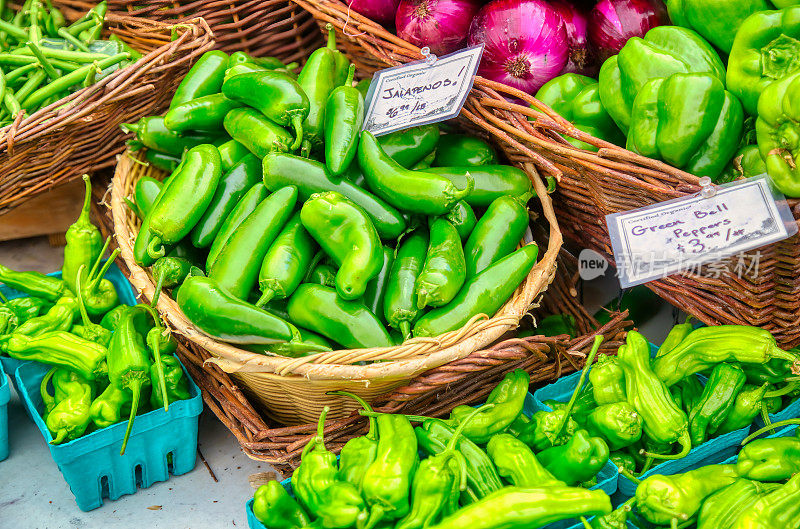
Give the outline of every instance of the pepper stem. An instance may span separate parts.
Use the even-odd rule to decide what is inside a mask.
[[[40,392],[45,408],[47,414],[55,405],[55,401],[54,396],[49,393],[47,389],[50,381],[54,373],[58,368],[52,367],[46,374],[42,380],[40,387]]]
[[[744,439],[741,443],[742,447],[743,446],[768,431],[785,426],[794,425],[800,425],[800,418],[796,418],[794,419],[789,419],[773,423],[758,430],[754,432]]]
[[[411,323],[407,320],[403,320],[399,322],[399,327],[404,341],[409,339],[411,335]]]
[[[467,180],[467,184],[465,188],[452,195],[453,203],[456,203],[470,195],[473,191],[475,187],[475,181],[473,177],[468,171],[465,176]]]
[[[326,29],[328,33],[327,47],[335,52],[337,50],[336,45],[336,36],[334,26],[330,23],[326,23]]]
[[[77,223],[90,224],[91,193],[92,191],[90,178],[88,174],[81,175],[85,185],[85,192],[84,201],[81,212],[76,222]]]
[[[354,80],[355,69],[355,65],[351,63],[348,70],[348,74],[344,86],[348,87],[352,87],[352,84]]]
[[[134,124],[128,123],[122,123],[120,126],[124,132],[131,132],[138,135],[139,132],[141,127],[138,123]]]
[[[150,305],[152,307],[156,307],[159,298],[163,287],[163,283],[166,277],[166,270],[160,269],[159,275],[157,279],[154,293],[153,298]]]
[[[776,397],[783,396],[795,390],[800,384],[796,381],[792,381],[781,389],[770,392],[765,393],[764,398],[772,398]]]
[[[579,518],[584,528],[585,529],[593,529],[592,527],[584,516],[580,516]]]
[[[304,133],[303,128],[303,123],[304,119],[302,115],[297,114],[292,117],[291,121],[295,132],[295,139],[293,143],[290,147],[290,151],[295,151],[300,147],[303,142],[303,137]]]
[[[4,303],[8,303],[9,300],[8,299],[2,292],[1,290],[0,293],[0,301],[2,301]]]
[[[680,453],[672,455],[660,454],[656,454],[648,452],[643,449],[639,452],[641,454],[654,459],[673,460],[681,459],[687,456],[692,447],[690,438],[688,432],[684,432],[678,440],[678,441],[682,448]]]
[[[91,282],[96,272],[99,267],[103,257],[109,246],[111,237],[109,235],[106,239],[103,247],[92,265],[92,267],[87,275],[87,279]]]
[[[270,288],[267,288],[262,291],[262,295],[256,303],[255,306],[261,308],[272,300],[275,294],[274,290]]]
[[[58,430],[56,436],[50,443],[50,444],[55,445],[60,444],[65,440],[68,435],[68,432],[66,428],[63,428]]]
[[[156,260],[162,257],[167,253],[160,237],[154,236],[148,245],[146,250],[149,257]]]
[[[587,358],[579,379],[578,383],[574,390],[569,402],[559,423],[553,434],[553,438],[557,438],[559,436],[571,414],[573,408],[587,376],[590,368],[595,358],[604,339],[603,335],[597,335],[595,337],[593,346]]]
[[[630,473],[627,469],[623,468],[619,468],[618,470],[619,474],[633,482],[633,483],[637,485],[641,483],[642,481],[637,477]]]
[[[473,420],[475,416],[490,410],[495,407],[495,404],[484,404],[473,411],[458,425],[454,431],[453,436],[447,444],[445,451],[450,451],[455,450],[456,443],[458,439],[462,435],[463,431],[467,424]]]
[[[120,253],[120,249],[115,249],[111,254],[107,261],[105,262],[95,278],[92,279],[90,284],[88,288],[88,291],[93,294],[103,279],[106,273],[116,258]]]
[[[131,410],[125,434],[123,440],[122,446],[120,451],[120,455],[124,455],[135,417],[138,411],[139,402],[144,381],[140,379],[134,379],[129,382],[130,388],[129,388],[132,393]]]
[[[327,393],[330,394],[346,396],[355,400],[368,412],[375,413],[370,404],[365,401],[362,397],[352,393],[344,391],[333,391]],[[369,416],[368,418],[370,426],[368,433],[364,436],[368,439],[373,440],[377,440],[377,423],[376,416]]]
[[[85,264],[81,264],[81,266],[79,267],[76,279],[76,288],[77,292],[76,294],[78,305],[79,310],[84,327],[89,327],[92,323],[87,313],[85,305],[82,291],[81,278],[82,272],[85,268]]]
[[[317,426],[317,434],[311,439],[309,441],[304,448],[301,454],[301,461],[310,451],[318,446],[325,450],[324,439],[324,429],[325,419],[330,409],[326,404],[323,409],[320,415]]]
[[[159,386],[162,393],[164,404],[164,412],[168,411],[169,404],[167,391],[160,349],[161,329],[159,324],[161,320],[156,316],[156,324],[152,347],[152,351],[159,380]]]

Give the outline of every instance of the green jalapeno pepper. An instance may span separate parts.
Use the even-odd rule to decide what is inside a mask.
[[[281,299],[288,298],[302,281],[314,256],[317,245],[300,220],[300,213],[296,212],[288,221],[269,248],[262,261],[258,279],[258,283],[262,294],[256,305],[260,307],[274,298]]]
[[[216,147],[206,144],[190,149],[186,154],[182,163],[159,194],[152,208],[144,219],[134,246],[134,255],[136,262],[142,266],[152,265],[158,258],[166,254],[165,245],[173,245],[189,234],[200,219],[211,202],[221,175],[221,161]]]
[[[55,368],[50,370],[43,380],[41,385],[42,395],[47,411],[43,418],[45,423],[54,439],[49,443],[55,445],[76,439],[84,433],[90,422],[89,410],[94,394],[94,386],[78,374],[65,369]],[[51,379],[57,397],[50,396],[46,391],[47,383]]]
[[[514,251],[524,235],[529,223],[528,211],[524,204],[512,196],[504,196],[493,201],[476,225],[464,247],[467,277],[473,277],[495,262]]]
[[[102,244],[102,238],[98,229],[90,221],[91,195],[91,183],[88,175],[83,175],[85,187],[85,193],[83,206],[77,221],[68,228],[65,237],[67,243],[64,252],[64,260],[62,268],[62,277],[66,285],[72,292],[76,292],[76,283],[80,269],[83,275],[82,279],[85,284],[88,271],[99,255]]]
[[[290,217],[297,200],[297,188],[287,186],[268,196],[256,208],[240,225],[228,240],[225,246],[208,269],[208,277],[213,278],[217,285],[240,299],[245,299],[256,283],[262,262],[271,245]]]
[[[413,330],[414,336],[436,336],[460,328],[476,314],[494,315],[512,294],[528,274],[533,266],[538,255],[538,246],[530,243],[493,264],[483,271],[467,281],[450,303],[432,310],[420,318],[416,323]]]
[[[362,300],[366,307],[374,314],[385,323],[383,310],[385,297],[388,287],[390,279],[390,271],[394,261],[395,253],[394,249],[384,246],[382,253],[382,265],[378,274],[367,283]]]
[[[164,118],[160,116],[149,116],[141,118],[136,124],[121,124],[123,130],[135,133],[137,138],[145,147],[180,158],[187,149],[191,149],[200,145],[213,142],[216,136],[204,132],[184,134],[179,134],[167,128],[164,122]]]
[[[226,173],[232,169],[235,164],[251,152],[242,144],[234,140],[230,140],[218,146],[218,149],[222,163],[222,169],[223,173]]]
[[[288,303],[288,313],[291,321],[314,332],[331,339],[350,349],[380,347],[390,347],[394,344],[382,323],[363,303],[357,300],[348,301],[341,298],[334,289],[314,284],[301,284],[295,291]]]
[[[364,117],[364,100],[362,95],[352,84],[355,66],[350,64],[348,76],[344,84],[334,89],[331,93],[326,103],[324,124],[325,146],[325,164],[332,174],[338,176],[349,166],[355,157],[357,151],[359,135]]]
[[[487,452],[498,469],[498,473],[514,486],[527,488],[555,486],[562,487],[567,485],[555,477],[541,464],[528,446],[509,433],[502,433],[493,436],[489,441],[487,447]]]
[[[473,166],[492,165],[497,163],[497,155],[495,149],[485,141],[479,138],[463,134],[448,134],[441,137],[436,147],[436,153],[433,165],[441,167],[456,166]]]
[[[301,219],[304,226],[321,247],[336,263],[339,267],[336,277],[336,293],[344,300],[355,300],[363,295],[368,281],[379,274],[383,263],[382,248],[377,231],[364,210],[337,192],[327,192],[313,195],[301,208]]]
[[[457,203],[451,211],[446,214],[445,219],[453,225],[456,229],[462,242],[466,242],[477,224],[477,218],[471,206],[466,202],[462,200]]]
[[[260,160],[252,154],[248,154],[234,164],[230,170],[224,173],[220,180],[213,197],[208,207],[201,218],[192,230],[191,235],[191,243],[198,248],[206,248],[212,244],[216,235],[231,212],[242,197],[252,186],[261,181],[262,177]]]
[[[329,287],[335,289],[335,282],[336,270],[333,266],[326,264],[318,264],[305,279],[304,282],[317,284]]]
[[[439,125],[435,124],[423,125],[400,130],[379,137],[378,141],[383,151],[403,167],[411,168],[435,151],[440,138]]]
[[[410,337],[411,326],[421,312],[417,305],[417,298],[415,286],[424,264],[428,243],[427,234],[422,230],[416,230],[400,241],[396,257],[392,265],[384,299],[383,311],[385,319],[390,326],[400,331],[404,340]]]
[[[152,149],[146,149],[144,156],[146,161],[151,165],[165,172],[171,173],[176,169],[180,162],[180,157],[175,156]],[[142,177],[146,179],[150,177]]]
[[[271,529],[301,529],[311,525],[311,520],[295,499],[291,497],[284,487],[278,481],[272,480],[257,489],[254,495],[253,513],[260,522]]]
[[[432,216],[446,214],[459,201],[469,196],[474,187],[474,179],[468,175],[466,188],[459,190],[448,179],[433,173],[405,169],[382,150],[376,138],[368,131],[362,131],[358,151],[358,160],[368,185],[377,195],[396,207],[404,211]]]
[[[287,75],[274,71],[264,71],[237,75],[226,80],[222,86],[222,92],[226,98],[242,103],[258,110],[265,116],[281,126],[292,125],[295,132],[295,141],[290,145],[289,150],[295,150],[299,148],[303,139],[303,122],[309,113],[309,100],[302,88],[296,81]]]
[[[309,199],[313,194],[328,191],[336,191],[363,209],[369,215],[381,238],[394,239],[406,230],[407,224],[401,213],[387,203],[344,178],[334,177],[322,163],[288,154],[278,153],[271,153],[264,158],[263,163],[264,184],[271,190],[288,185],[294,185],[298,187],[300,199],[304,201]]]
[[[238,229],[245,220],[267,196],[269,192],[263,184],[257,183],[246,192],[226,218],[218,231],[210,248],[206,262],[206,269],[210,269],[212,265],[218,257],[220,252],[225,248],[230,238]]]
[[[306,156],[313,147],[320,145],[324,142],[324,121],[325,107],[329,96],[336,86],[336,49],[331,47],[331,40],[335,44],[335,40],[329,37],[328,46],[317,49],[309,56],[305,65],[298,76],[297,81],[309,100],[309,112],[303,123],[304,137],[303,152]],[[334,30],[330,24],[328,28],[329,36]]]
[[[240,63],[229,67],[225,72],[224,81],[226,81],[233,77],[240,75],[252,73],[258,73],[268,71],[270,70],[259,65],[252,63]]]
[[[204,53],[184,77],[175,92],[170,104],[170,110],[183,103],[205,96],[219,93],[221,89],[225,72],[228,66],[229,56],[221,51],[215,50]]]
[[[446,220],[441,218],[431,221],[429,243],[424,264],[421,272],[417,279],[415,287],[417,299],[417,308],[421,310],[426,306],[439,307],[446,305],[458,294],[466,278],[466,269],[464,252],[459,235],[455,227]]]
[[[180,133],[187,131],[203,131],[216,132],[222,128],[225,115],[233,109],[241,107],[242,103],[237,100],[229,98],[222,94],[218,93],[197,98],[172,107],[164,116],[164,124],[170,130]]]
[[[525,204],[533,194],[532,185],[526,173],[519,168],[507,165],[484,165],[475,167],[465,166],[443,167],[432,167],[426,170],[426,173],[433,173],[445,178],[458,188],[468,187],[470,180],[474,180],[474,187],[471,193],[464,198],[465,202],[474,207],[488,207],[494,200],[507,195],[514,197]]]
[[[224,119],[224,127],[226,132],[235,140],[246,147],[249,151],[260,158],[264,158],[269,153],[275,151],[287,152],[295,141],[290,133],[254,109],[244,107],[235,109],[227,113]]]
[[[134,190],[134,198],[133,202],[136,207],[136,211],[140,219],[143,219],[152,208],[156,199],[164,186],[163,182],[147,176],[144,176],[137,181]]]

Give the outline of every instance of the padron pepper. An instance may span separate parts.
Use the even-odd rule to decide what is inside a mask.
[[[769,426],[755,432],[743,441],[744,446],[739,453],[736,464],[736,469],[741,477],[761,481],[783,481],[800,471],[800,439],[797,435],[797,430],[793,436],[770,437],[747,442],[752,438],[763,433],[768,430]],[[797,420],[789,420],[770,425],[775,428],[791,423],[797,424]]]
[[[514,197],[508,195],[499,198],[492,202],[478,221],[464,246],[464,252],[467,277],[473,277],[494,263],[513,252],[520,243],[529,225],[529,219],[527,207],[520,201]]]
[[[611,450],[617,450],[631,445],[639,440],[642,435],[643,422],[634,407],[625,401],[600,406],[590,413],[587,418],[586,428],[591,435],[600,437],[606,440]]]
[[[11,288],[30,295],[44,299],[51,302],[55,302],[70,291],[62,279],[42,274],[35,271],[16,271],[0,264],[0,282]]]
[[[91,183],[88,175],[82,175],[85,186],[84,202],[78,219],[68,229],[65,235],[66,244],[64,251],[64,260],[62,268],[62,277],[66,285],[73,293],[77,293],[77,278],[82,266],[82,280],[85,285],[89,269],[100,255],[102,244],[102,238],[97,227],[92,224],[90,219],[91,203]]]
[[[795,474],[782,486],[764,495],[741,513],[731,529],[764,529],[797,527],[800,523],[800,474]]]
[[[716,491],[705,499],[698,514],[697,529],[731,529],[743,512],[753,505],[757,500],[780,486],[776,484],[769,484],[741,478],[729,485]]]
[[[378,431],[377,418],[372,415],[368,415],[369,427],[368,431],[365,435],[352,438],[345,443],[341,450],[340,454],[338,471],[336,476],[339,481],[349,482],[361,490],[364,476],[367,469],[376,459],[378,447]],[[373,412],[372,408],[363,398],[348,392],[338,391],[332,393],[345,396],[355,399],[366,412]]]
[[[16,317],[18,323],[21,324],[40,315],[44,311],[48,310],[53,305],[45,299],[32,296],[11,299],[2,304],[2,308],[6,309]]]
[[[65,296],[57,301],[45,314],[30,319],[21,324],[15,329],[14,334],[32,337],[40,335],[47,332],[58,331],[67,331],[71,329],[74,321],[79,313],[79,309],[77,299],[71,296]]]
[[[447,134],[440,137],[435,147],[435,157],[432,165],[441,167],[454,166],[473,166],[492,165],[497,163],[497,154],[494,148],[486,141],[477,137],[465,134]]]
[[[427,306],[436,307],[444,306],[456,296],[463,285],[467,275],[464,252],[459,235],[455,227],[444,218],[436,218],[429,225],[429,242],[423,267],[416,281],[415,287],[417,300],[417,307],[420,311]]]
[[[132,393],[123,389],[121,389],[110,383],[104,391],[93,400],[89,409],[89,415],[93,425],[99,429],[110,426],[119,422],[129,415],[132,402]]]
[[[326,165],[332,174],[338,176],[351,164],[357,152],[359,136],[364,117],[364,98],[358,90],[351,85],[356,66],[350,65],[348,71],[348,75],[343,85],[339,86],[332,91],[326,103],[324,124],[325,146],[325,159]]]
[[[596,476],[609,459],[609,447],[602,438],[592,436],[585,430],[579,430],[563,445],[549,448],[539,453],[538,457],[544,467],[558,479],[572,486],[589,480]]]
[[[785,195],[793,198],[800,197],[800,104],[800,71],[768,85],[760,97],[758,105],[758,119],[756,123],[756,129],[760,154],[772,182]],[[796,19],[800,19],[800,8],[798,6]],[[797,65],[800,70],[800,60]],[[796,41],[799,47],[800,41]]]
[[[94,395],[94,386],[78,374],[62,368],[52,368],[44,378],[41,385],[41,392],[47,412],[43,419],[54,439],[49,443],[55,445],[76,439],[82,435],[90,423],[89,409]],[[47,383],[51,380],[58,398],[51,396],[47,391]]]
[[[336,292],[344,300],[356,300],[363,295],[368,281],[380,272],[382,265],[382,248],[379,235],[369,217],[363,209],[339,193],[332,191],[313,195],[301,208],[301,220],[303,225],[320,246],[335,262],[339,267],[336,277]]]
[[[175,356],[170,355],[166,355],[161,358],[163,365],[163,375],[167,392],[167,399],[164,398],[160,384],[160,377],[156,365],[151,366],[150,373],[150,378],[152,389],[150,397],[150,404],[153,409],[164,408],[167,403],[188,399],[191,395],[188,380],[179,361]]]
[[[533,414],[531,421],[522,431],[518,437],[531,447],[534,451],[539,452],[548,448],[565,444],[575,433],[579,429],[577,423],[567,414],[565,409],[551,411],[539,411]]]
[[[498,473],[514,486],[525,488],[556,486],[563,487],[567,484],[559,480],[541,464],[530,448],[524,443],[509,433],[502,433],[492,436],[487,445],[487,451],[498,470]]]
[[[693,326],[690,322],[691,318],[689,318],[682,324],[678,324],[673,326],[659,348],[656,354],[656,358],[663,356],[679,345],[693,330]]]
[[[254,495],[254,500],[252,508],[255,516],[264,526],[273,529],[301,529],[311,525],[311,520],[303,509],[278,481],[272,480],[258,488]]]
[[[110,242],[110,235],[88,274],[85,284],[81,282],[81,295],[87,311],[92,317],[102,317],[105,313],[119,305],[119,295],[114,284],[110,280],[105,278],[105,274],[114,262],[120,251],[118,248],[113,251],[108,259],[100,266],[101,260]]]
[[[113,332],[91,321],[83,300],[83,290],[81,287],[81,275],[83,264],[78,272],[76,288],[77,292],[77,301],[82,324],[73,326],[72,333],[86,339],[100,344],[106,347],[109,345]]]
[[[692,444],[696,446],[705,442],[708,438],[725,420],[730,413],[735,403],[735,399],[745,383],[745,376],[741,368],[734,364],[721,363],[714,367],[699,400],[689,412],[689,428]]]

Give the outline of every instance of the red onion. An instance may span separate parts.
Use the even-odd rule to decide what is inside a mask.
[[[643,37],[651,28],[670,23],[666,8],[662,0],[601,0],[590,13],[588,31],[590,40],[597,50],[600,60],[604,61],[609,57],[618,53],[630,37]]]
[[[504,83],[533,95],[548,81],[557,76],[567,64],[569,53],[566,30],[558,12],[543,0],[493,0],[482,8],[473,20],[469,33],[468,45],[485,44],[479,74],[491,80]]]
[[[394,22],[396,13],[400,0],[349,0],[347,3],[352,10],[386,27],[391,27]]]
[[[564,22],[569,46],[569,58],[567,64],[561,73],[576,73],[592,77],[597,74],[598,68],[594,52],[588,41],[588,20],[587,13],[575,5],[567,3],[563,0],[551,0],[550,4],[560,15]]]
[[[428,46],[433,54],[442,55],[456,51],[464,46],[471,21],[480,8],[480,0],[401,0],[397,10],[395,20],[398,36],[407,41],[419,47]]]

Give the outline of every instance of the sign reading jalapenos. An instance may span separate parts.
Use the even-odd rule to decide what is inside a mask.
[[[384,152],[373,134],[363,130],[358,151],[358,160],[366,181],[370,188],[379,196],[397,208],[408,212],[434,216],[448,213],[457,202],[469,196],[475,185],[473,178],[467,174],[467,185],[459,191],[448,178],[429,172],[417,171],[405,169]]]
[[[271,71],[265,71],[238,75],[227,79],[222,86],[222,92],[225,97],[238,101],[258,110],[268,118],[278,124],[284,126],[291,124],[295,131],[295,139],[289,150],[295,150],[300,147],[303,139],[303,123],[309,112],[309,100],[300,85],[292,78],[279,72]]]
[[[336,263],[339,267],[336,277],[336,292],[343,300],[355,300],[363,295],[368,281],[380,272],[383,261],[380,239],[370,219],[364,210],[336,191],[312,195],[301,208],[301,219],[304,226],[321,247]]]
[[[193,227],[197,224],[211,202],[221,175],[221,161],[216,146],[205,144],[189,149],[182,163],[161,190],[152,208],[145,217],[134,246],[134,257],[139,266],[148,266],[166,254],[166,245],[174,245],[190,233]]]

